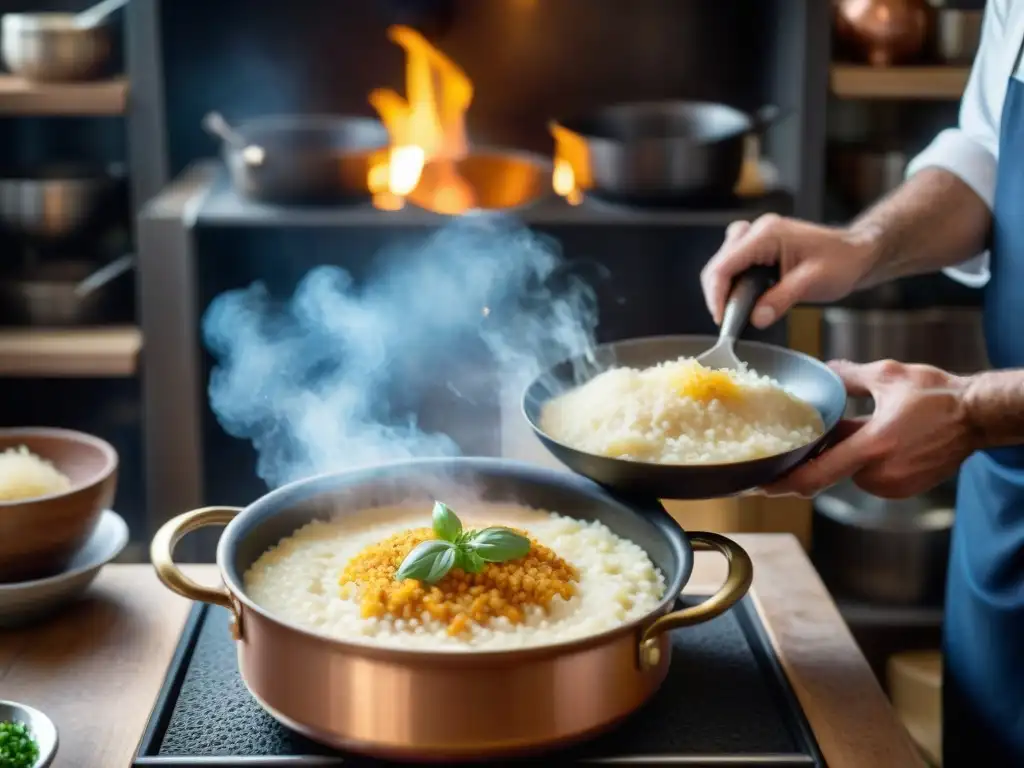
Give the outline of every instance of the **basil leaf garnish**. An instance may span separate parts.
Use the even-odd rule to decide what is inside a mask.
[[[456,566],[468,573],[473,574],[480,573],[486,564],[486,561],[476,553],[468,549],[464,546],[459,546],[456,558]]]
[[[432,514],[433,533],[439,538],[420,543],[404,559],[395,574],[396,580],[415,579],[428,584],[433,584],[443,579],[454,566],[470,574],[480,573],[488,562],[501,562],[523,558],[531,548],[530,540],[510,529],[502,527],[492,527],[476,531],[465,531],[457,515],[442,502],[435,502]]]
[[[395,575],[396,580],[415,579],[428,584],[433,584],[439,581],[449,572],[456,562],[457,550],[456,546],[450,542],[442,540],[429,540],[418,545],[406,556]]]
[[[502,527],[491,527],[476,532],[466,541],[465,546],[467,550],[488,562],[502,562],[522,558],[529,552],[531,545],[530,540],[510,529]]]
[[[440,539],[449,542],[456,543],[462,532],[462,523],[456,515],[448,506],[441,502],[435,502],[432,514],[432,525],[435,535]]]

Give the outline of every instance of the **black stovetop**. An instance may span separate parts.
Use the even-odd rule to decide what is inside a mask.
[[[766,766],[821,767],[825,764],[749,597],[730,612],[706,624],[674,632],[673,662],[663,687],[640,711],[618,728],[579,748],[547,756],[560,764]],[[133,764],[135,768],[185,768],[189,766],[281,766],[388,765],[331,751],[285,728],[263,711],[247,692],[240,677],[224,609],[197,605],[192,611]]]

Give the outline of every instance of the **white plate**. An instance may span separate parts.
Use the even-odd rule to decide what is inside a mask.
[[[44,618],[83,593],[93,581],[101,568],[119,555],[127,543],[129,536],[128,526],[118,514],[105,509],[91,537],[74,557],[66,570],[54,576],[31,581],[6,584],[0,584],[0,627],[7,628],[18,626]]]

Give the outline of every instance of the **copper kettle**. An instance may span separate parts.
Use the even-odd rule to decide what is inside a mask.
[[[911,61],[920,54],[926,45],[929,21],[929,10],[926,0],[834,0],[835,25],[839,41],[855,56],[874,66],[889,66]]]

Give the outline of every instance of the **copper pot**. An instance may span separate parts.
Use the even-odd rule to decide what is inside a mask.
[[[875,66],[890,66],[911,61],[921,54],[927,41],[929,16],[926,0],[834,0],[836,31],[840,41],[852,54]]]
[[[526,464],[493,459],[461,458],[407,461],[303,480],[276,490],[244,509],[209,507],[182,514],[165,524],[152,540],[151,555],[159,577],[167,587],[188,598],[229,608],[241,675],[250,692],[267,712],[287,727],[329,746],[384,758],[448,761],[510,755],[565,744],[602,732],[633,712],[657,690],[668,672],[671,649],[668,631],[708,621],[731,607],[746,594],[752,579],[752,563],[736,543],[714,533],[684,533],[657,502],[625,502],[587,479]],[[490,502],[510,502],[559,512],[583,520],[597,519],[644,548],[665,576],[667,593],[661,603],[644,618],[588,638],[528,649],[470,652],[394,650],[363,642],[335,640],[288,623],[254,604],[244,592],[243,573],[266,549],[312,519],[379,506],[457,496],[460,488]],[[213,588],[193,583],[172,562],[172,548],[186,533],[214,524],[228,524],[217,549],[217,563],[224,586]],[[729,575],[720,591],[700,605],[676,611],[677,597],[691,575],[694,549],[721,551],[729,561]]]

